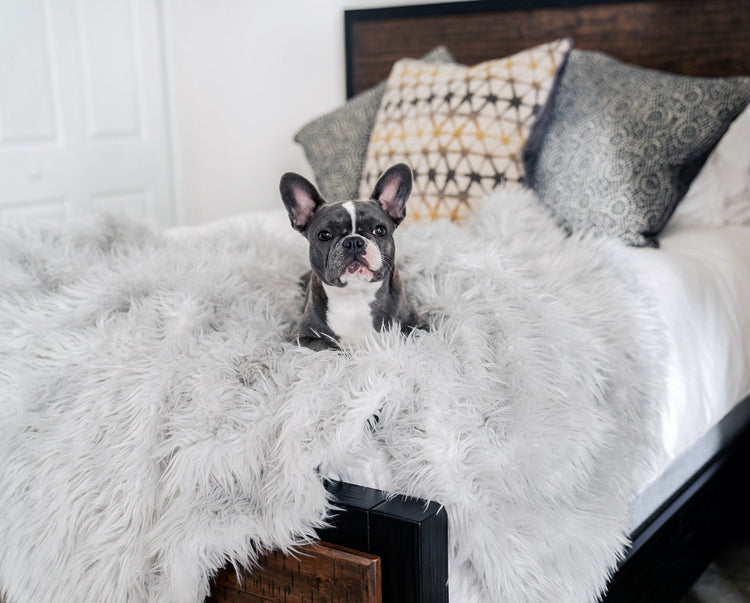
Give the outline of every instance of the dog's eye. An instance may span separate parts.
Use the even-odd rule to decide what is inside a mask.
[[[326,230],[323,230],[319,232],[317,236],[319,240],[325,242],[331,240],[333,236],[330,232]]]
[[[378,225],[373,229],[373,233],[377,236],[384,236],[387,232],[387,231],[386,227],[382,225]]]

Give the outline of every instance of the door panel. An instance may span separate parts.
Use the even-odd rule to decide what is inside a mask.
[[[174,224],[175,214],[171,178],[164,75],[158,0],[0,0],[0,217],[59,218],[101,209],[150,218],[162,224]]]

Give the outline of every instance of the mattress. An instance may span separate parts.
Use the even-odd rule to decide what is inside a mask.
[[[623,264],[651,294],[664,329],[668,348],[664,359],[667,379],[667,393],[664,404],[661,428],[660,454],[649,480],[644,484],[632,506],[631,524],[635,527],[650,515],[692,474],[714,455],[737,424],[748,420],[748,412],[739,409],[723,429],[713,428],[750,393],[750,226],[703,227],[681,226],[669,229],[660,239],[661,249],[625,248],[622,257]]]

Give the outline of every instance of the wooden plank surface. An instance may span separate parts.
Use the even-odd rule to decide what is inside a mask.
[[[750,0],[662,0],[605,2],[550,0],[508,1],[502,2],[474,2],[393,9],[346,11],[347,95],[364,90],[386,78],[394,61],[405,56],[418,57],[437,45],[446,44],[458,62],[469,65],[485,60],[503,57],[536,45],[565,36],[572,36],[576,48],[603,51],[630,63],[688,75],[750,75]]]
[[[206,602],[239,603],[381,603],[380,572],[380,560],[377,556],[326,543],[316,543],[299,547],[294,555],[285,555],[280,552],[274,552],[259,559],[259,567],[250,572],[242,572],[239,577],[231,566],[223,568],[211,583],[211,593]]]

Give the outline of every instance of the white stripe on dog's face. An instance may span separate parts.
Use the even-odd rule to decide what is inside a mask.
[[[348,201],[344,203],[343,202],[343,206],[347,211],[350,215],[352,223],[352,228],[351,233],[352,235],[356,234],[356,210],[353,201]]]
[[[357,233],[356,205],[354,201],[347,201],[342,204],[351,217],[352,229],[349,236],[357,236],[365,241],[365,250],[364,259],[371,270],[379,270],[382,266],[382,255],[377,245],[365,237]]]

